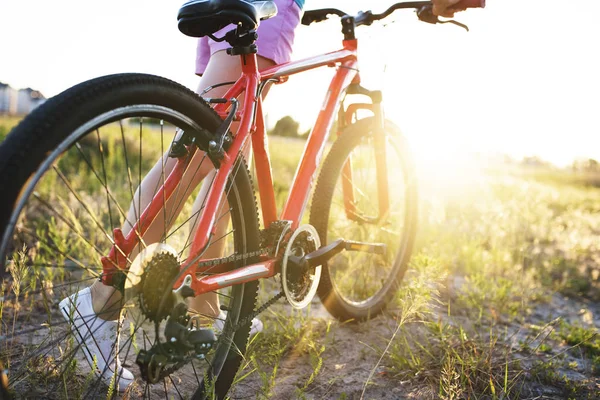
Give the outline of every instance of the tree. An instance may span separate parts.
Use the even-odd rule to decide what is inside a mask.
[[[269,133],[272,135],[288,137],[298,137],[299,123],[290,116],[286,116],[277,121],[273,130]]]
[[[574,171],[585,172],[596,172],[600,171],[600,164],[597,160],[590,158],[588,159],[583,159],[577,160],[572,164],[572,168]]]

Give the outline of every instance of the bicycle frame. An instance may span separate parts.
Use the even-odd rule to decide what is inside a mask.
[[[191,286],[196,295],[233,285],[274,276],[277,272],[275,259],[268,259],[233,270],[223,271],[223,266],[211,269],[211,275],[196,278],[196,268],[216,231],[216,221],[228,178],[232,172],[237,155],[248,145],[251,136],[263,217],[263,225],[267,227],[278,219],[274,193],[270,159],[266,143],[266,132],[262,110],[260,87],[268,82],[283,83],[289,76],[324,66],[339,66],[332,80],[313,129],[309,136],[280,219],[292,221],[292,228],[297,228],[303,214],[316,170],[320,162],[328,135],[342,97],[350,85],[360,83],[357,64],[357,39],[343,40],[343,48],[336,51],[271,67],[258,72],[256,54],[241,55],[242,74],[235,84],[225,94],[224,99],[235,99],[244,94],[244,108],[237,112],[236,118],[239,122],[239,127],[223,159],[208,193],[193,241],[188,259],[182,263],[181,271],[172,287],[177,290],[185,284]],[[119,228],[114,230],[114,244],[108,256],[102,259],[104,269],[103,282],[110,285],[116,268],[122,269],[126,267],[127,257],[138,243],[150,224],[162,209],[163,200],[171,197],[190,163],[191,156],[179,158],[175,167],[144,211],[130,233],[125,238]],[[231,102],[216,104],[215,109],[223,118],[227,115]],[[360,104],[360,108],[371,108],[376,115],[380,104]],[[347,213],[352,204],[348,200]]]

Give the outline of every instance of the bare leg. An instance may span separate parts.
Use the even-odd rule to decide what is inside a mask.
[[[180,182],[180,186],[186,190],[176,191],[177,195],[172,196],[165,204],[165,213],[159,213],[143,236],[144,243],[149,244],[159,242],[164,234],[165,218],[166,214],[167,225],[171,224],[184,206],[185,201],[203,178],[214,169],[211,162],[204,158],[204,152],[198,151]],[[153,198],[155,190],[163,178],[163,167],[161,163],[164,163],[164,170],[165,178],[171,171],[177,161],[165,154],[162,160],[156,163],[146,176],[136,191],[122,228],[123,233],[126,237],[134,226],[130,225],[137,220],[141,212],[138,207],[143,211]],[[110,286],[105,285],[98,281],[91,286],[92,300],[94,311],[104,319],[111,320],[118,318],[121,299],[121,293]],[[140,248],[136,247],[129,256],[131,261],[137,254]]]
[[[212,55],[206,70],[200,81],[198,91],[221,82],[234,81],[241,75],[241,65],[238,57],[231,57],[224,51],[220,51]],[[162,178],[163,169],[162,162],[164,162],[165,175],[169,174],[176,162],[165,154],[146,176],[137,190],[127,215],[127,221],[135,221],[136,217],[140,212],[137,207],[143,210],[150,202],[154,194],[154,189]],[[190,187],[186,192],[171,198],[166,204],[167,221],[178,215],[185,202],[179,200],[186,199],[202,179],[214,170],[211,163],[205,160],[200,167],[198,173],[194,173],[204,158],[204,152],[197,151],[190,167],[180,183],[183,188]],[[102,310],[118,310],[121,299],[120,292],[97,281],[91,286],[92,300],[94,311],[100,314],[103,319],[111,320],[118,318],[118,311],[108,312]],[[216,293],[209,293],[204,295],[196,297],[191,303],[192,308],[201,313],[216,316],[219,312],[219,301]],[[143,239],[146,244],[158,242],[161,238],[165,223],[163,213],[160,213],[144,235]],[[192,214],[198,211],[203,203],[212,180],[206,178],[193,208]],[[206,258],[222,257],[224,243],[219,243],[208,248],[205,254]],[[224,234],[228,224],[228,218],[223,218],[217,227],[217,237]],[[222,97],[229,87],[225,86],[214,89],[208,94],[212,97]],[[258,56],[258,64],[260,69],[273,65],[272,61]],[[132,227],[129,223],[125,222],[122,229],[125,236],[131,231]],[[193,221],[191,230],[195,229],[196,221]],[[135,257],[136,249],[129,257]],[[236,131],[236,126],[232,126],[232,131]]]

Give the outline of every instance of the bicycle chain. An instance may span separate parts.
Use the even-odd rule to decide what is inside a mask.
[[[267,247],[251,252],[243,254],[234,254],[226,257],[208,260],[209,261],[201,261],[197,263],[197,267],[210,267],[225,264],[231,262],[240,261],[265,254],[265,253],[269,253],[274,249],[271,247]]]
[[[276,294],[276,295],[272,297],[251,314],[245,317],[234,326],[234,331],[236,331],[253,320],[257,316],[264,311],[278,300],[286,295],[281,291]]]
[[[265,254],[269,254],[276,249],[273,247],[265,247],[267,248],[262,248],[256,251],[243,254],[233,255],[219,259],[215,259],[204,262],[199,262],[197,267],[213,266],[235,261],[239,261]],[[277,301],[285,295],[282,290],[268,300],[252,313],[246,316],[233,327],[234,332],[241,328]]]

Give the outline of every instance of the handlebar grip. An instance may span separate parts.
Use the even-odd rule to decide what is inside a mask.
[[[484,8],[485,6],[485,0],[462,0],[451,7],[450,10],[454,12],[466,10],[468,8]]]

